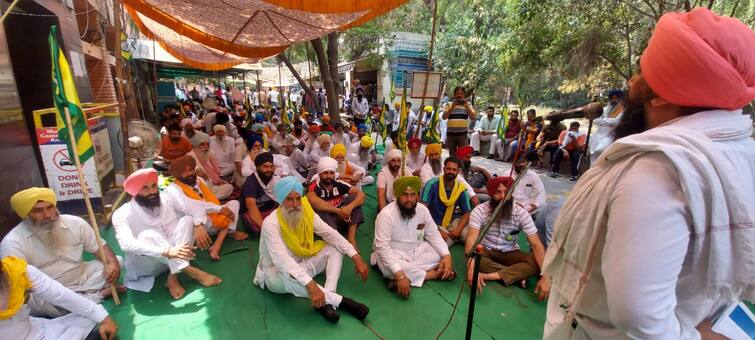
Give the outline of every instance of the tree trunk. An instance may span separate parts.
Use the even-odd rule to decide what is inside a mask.
[[[325,89],[328,102],[328,113],[332,121],[336,122],[341,120],[338,108],[338,95],[336,91],[333,79],[331,75],[328,57],[326,56],[326,52],[323,46],[320,38],[318,38],[310,41],[312,45],[316,55],[320,72],[320,76]],[[337,64],[336,66],[336,72],[337,70]]]
[[[284,63],[297,80],[305,92],[309,97],[313,99],[315,107],[318,112],[322,110],[319,104],[313,91],[306,83],[301,77],[298,72],[293,66],[288,58],[283,54],[279,54],[278,59]],[[303,102],[303,106],[306,106],[306,98]]]
[[[329,70],[334,89],[333,96],[328,95],[328,103],[329,107],[334,107],[336,112],[339,112],[338,101],[339,103],[340,86],[338,72],[338,40],[340,33],[338,32],[333,32],[328,35],[328,42],[327,51]]]

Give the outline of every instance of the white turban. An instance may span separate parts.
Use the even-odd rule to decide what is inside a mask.
[[[385,162],[388,162],[395,158],[400,158],[402,157],[402,153],[401,150],[395,148],[386,153],[385,158]]]
[[[183,128],[185,128],[187,124],[192,125],[193,128],[193,123],[191,119],[189,118],[185,118],[180,121],[180,126]]]
[[[318,176],[321,172],[330,171],[336,172],[338,167],[338,163],[334,158],[328,157],[321,157],[318,162],[317,171]]]

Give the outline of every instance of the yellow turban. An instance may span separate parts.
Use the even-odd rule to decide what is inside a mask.
[[[424,107],[424,111],[427,112],[431,112],[433,111],[433,107],[429,105],[428,105]]]
[[[428,155],[434,153],[441,153],[442,150],[441,145],[440,143],[435,143],[431,144],[428,144],[425,149],[425,154]]]
[[[10,200],[11,206],[18,216],[22,218],[26,218],[34,206],[40,201],[56,204],[57,200],[54,191],[48,188],[33,187],[18,192],[12,196]]]
[[[331,157],[335,158],[339,156],[340,155],[345,157],[346,155],[346,148],[344,144],[335,144],[332,148],[330,153]]]
[[[373,146],[374,144],[374,143],[373,139],[369,136],[363,136],[360,141],[360,144],[362,148],[369,148]]]

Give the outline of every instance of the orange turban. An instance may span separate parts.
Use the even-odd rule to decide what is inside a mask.
[[[743,23],[734,18],[719,16],[704,8],[698,8],[686,13],[668,13],[662,16],[657,24],[646,49],[640,60],[641,73],[651,89],[660,97],[674,104],[691,107],[715,108],[733,110],[741,108],[755,98],[755,33]]]

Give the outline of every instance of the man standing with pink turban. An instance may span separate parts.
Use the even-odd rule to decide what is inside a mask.
[[[185,290],[179,283],[177,275],[183,273],[206,287],[218,285],[223,280],[190,265],[189,261],[194,258],[193,235],[194,228],[202,228],[201,224],[196,226],[191,216],[184,216],[177,211],[170,201],[160,195],[157,182],[158,176],[154,169],[141,169],[131,174],[123,183],[124,190],[134,198],[114,212],[112,221],[118,243],[126,255],[125,262],[126,275],[125,284],[127,288],[147,292],[151,291],[156,276],[169,269],[166,285],[173,299],[179,299],[185,294]]]
[[[545,330],[545,339],[628,338],[657,339],[710,339],[723,337],[711,330],[714,316],[720,308],[742,300],[755,300],[755,196],[755,143],[752,139],[752,120],[740,110],[755,98],[755,32],[736,19],[719,16],[706,9],[699,8],[687,13],[667,13],[660,19],[640,61],[641,71],[630,80],[626,109],[616,130],[617,139],[579,180],[558,216],[552,241],[546,254],[543,272],[553,280]]]

